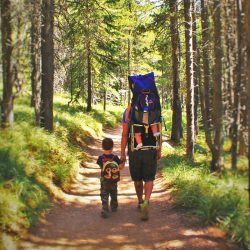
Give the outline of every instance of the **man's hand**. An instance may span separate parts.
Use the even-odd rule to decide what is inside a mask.
[[[119,164],[119,170],[122,170],[124,168],[125,164],[124,163],[120,163],[122,164]]]
[[[125,154],[121,154],[120,159],[122,162],[121,164],[123,167],[124,168],[126,160],[126,155]]]

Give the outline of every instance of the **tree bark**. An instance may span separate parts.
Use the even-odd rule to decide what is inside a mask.
[[[91,59],[92,55],[91,50],[90,25],[90,21],[88,15],[87,18],[87,34],[86,41],[87,59],[87,94],[88,92],[87,99],[87,112],[90,112],[92,109],[92,64]],[[87,13],[88,11],[87,15],[89,14],[90,10],[89,2],[88,0],[86,1]]]
[[[131,64],[130,66],[131,58],[131,44],[130,37],[130,33],[129,31],[128,46],[127,56],[128,64],[128,75],[132,74],[131,73]],[[131,100],[131,92],[129,84],[129,81],[128,84],[128,104],[130,104]]]
[[[11,4],[10,0],[1,0],[1,20],[2,50],[3,84],[3,98],[1,102],[1,127],[8,127],[13,124],[14,119],[13,108],[13,103],[14,99],[13,94],[13,84],[14,86],[13,71],[12,54],[13,48],[12,39],[11,34],[12,36],[11,17]]]
[[[246,47],[247,53],[247,74],[248,78],[246,86],[247,88],[247,105],[248,123],[248,145],[250,144],[250,3],[249,1],[245,1],[245,11],[246,13],[245,17],[246,37],[246,41],[247,49]],[[249,208],[250,206],[250,147],[248,146],[248,183],[249,204]]]
[[[201,16],[202,36],[202,52],[203,64],[204,84],[204,103],[205,109],[204,113],[207,130],[205,130],[207,142],[211,144],[212,143],[211,136],[211,120],[210,107],[211,109],[210,100],[210,88],[211,82],[210,78],[210,74],[209,47],[210,40],[209,27],[209,21],[207,5],[207,1],[205,0],[201,0]]]
[[[237,159],[238,137],[238,128],[240,112],[240,90],[242,82],[242,61],[244,60],[243,47],[243,31],[242,8],[242,4],[241,0],[237,0],[237,25],[238,35],[237,39],[238,41],[238,53],[237,74],[237,80],[235,84],[234,93],[234,101],[233,114],[232,135],[232,141],[231,154],[232,160],[231,165],[232,163],[232,169],[236,170],[237,166]]]
[[[225,54],[226,52],[225,61],[225,73],[226,77],[225,92],[226,92],[225,99],[225,105],[226,127],[226,133],[231,135],[231,124],[233,105],[233,97],[234,75],[234,68],[236,67],[234,55],[234,50],[236,46],[235,37],[234,16],[233,18],[234,12],[235,11],[233,11],[235,7],[234,0],[226,0],[226,4],[224,4],[225,20],[225,43],[226,49]]]
[[[192,26],[191,9],[192,1],[188,0],[184,0],[184,6],[185,28],[185,32],[186,54],[186,79],[187,97],[186,101],[187,131],[187,157],[191,160],[193,160],[194,154],[194,88],[193,67],[193,57]]]
[[[87,105],[87,112],[90,112],[92,109],[92,73],[91,56],[91,51],[89,38],[86,39],[88,39],[87,44],[87,72],[88,78],[87,76],[88,84],[88,88]]]
[[[53,100],[54,66],[54,52],[53,35],[54,13],[54,0],[42,0],[42,18],[41,41],[41,55],[42,59],[41,64],[42,64],[41,93],[41,105],[40,122],[40,126],[51,132],[53,131]]]
[[[223,58],[222,50],[221,29],[222,31],[221,16],[221,4],[219,0],[214,0],[213,12],[214,34],[215,39],[214,40],[214,53],[215,59],[213,79],[213,114],[214,136],[214,147],[212,151],[211,171],[220,171],[222,163],[221,156],[221,152],[223,139],[222,132],[222,56]]]
[[[180,86],[180,61],[179,63],[180,52],[179,48],[180,48],[179,44],[180,42],[178,26],[178,5],[176,0],[170,0],[169,3],[171,16],[170,17],[171,42],[172,48],[172,69],[173,75],[172,73],[173,89],[172,87],[173,95],[173,105],[172,124],[171,139],[175,142],[179,143],[182,136],[182,113],[180,97],[180,92],[179,94]]]
[[[170,21],[171,38],[172,52],[172,72],[173,78],[172,76],[173,85],[172,89],[173,93],[173,106],[172,123],[171,140],[175,141],[175,142],[179,143],[182,136],[182,113],[180,97],[179,91],[180,87],[180,80],[179,76],[180,72],[180,64],[179,59],[180,53],[179,49],[180,47],[179,45],[180,43],[178,25],[178,4],[176,0],[171,0],[169,1],[170,7],[170,14],[171,12]]]
[[[196,32],[197,34],[196,25],[196,1],[194,0],[192,2],[191,10],[192,16],[192,26],[193,50],[193,69],[194,87],[194,119],[195,133],[197,136],[199,128],[198,127],[198,113],[199,95],[199,90],[198,77],[197,70],[198,72],[197,55],[197,37]]]
[[[32,8],[31,23],[31,69],[32,67],[31,76],[32,95],[31,100],[31,106],[34,107],[35,113],[35,117],[36,125],[40,126],[39,125],[40,119],[40,109],[41,87],[41,45],[40,41],[41,31],[41,15],[40,17],[41,9],[41,4],[40,0],[32,0],[33,10]]]
[[[106,89],[104,89],[103,94],[103,110],[106,111]]]

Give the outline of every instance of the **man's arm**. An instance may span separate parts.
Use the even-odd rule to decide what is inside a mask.
[[[131,104],[129,104],[123,115],[122,127],[122,131],[121,146],[121,155],[120,159],[122,160],[124,165],[125,165],[126,157],[126,152],[125,154],[126,148],[126,146],[128,141],[129,125],[129,119],[131,108]]]
[[[157,160],[160,160],[162,156],[162,139],[160,139],[160,145],[158,150],[157,151]],[[160,131],[162,137],[162,126],[160,126]]]
[[[160,160],[162,156],[162,148],[160,147],[157,151],[157,160]]]
[[[128,138],[128,123],[124,122],[122,125],[122,130],[121,145],[121,156],[120,158],[123,162],[124,164],[126,160],[126,152],[125,154]]]

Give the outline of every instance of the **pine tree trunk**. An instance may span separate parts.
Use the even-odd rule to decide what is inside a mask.
[[[235,45],[234,23],[233,12],[234,6],[235,8],[234,0],[226,0],[226,4],[224,5],[225,19],[225,26],[224,24],[225,30],[225,45],[226,49],[225,64],[225,72],[226,76],[225,93],[226,91],[225,98],[225,106],[226,126],[226,130],[227,134],[231,134],[231,124],[232,114],[233,106],[232,108],[233,100],[232,102],[233,94],[232,88],[234,84],[234,77],[233,77],[235,65],[234,51]]]
[[[103,110],[106,111],[106,89],[104,89],[103,96]]]
[[[173,83],[173,106],[172,125],[171,140],[172,140],[178,143],[179,142],[182,135],[182,113],[180,97],[179,91],[180,87],[180,80],[179,76],[180,66],[179,58],[180,54],[179,47],[180,49],[179,43],[180,43],[178,27],[178,5],[176,0],[170,0],[169,5],[170,3],[170,10],[171,14],[170,19],[171,39],[172,49],[172,61]]]
[[[237,82],[235,83],[234,94],[234,102],[232,132],[232,145],[231,149],[232,165],[232,169],[236,170],[237,166],[237,155],[238,135],[238,129],[240,110],[240,96],[239,98],[242,78],[242,61],[244,60],[243,51],[243,31],[242,10],[242,4],[241,0],[237,0],[237,18],[238,38],[237,36],[238,42],[238,53],[237,74]]]
[[[204,87],[204,109],[205,107],[204,114],[204,126],[205,128],[206,140],[211,145],[212,141],[211,140],[211,116],[210,111],[211,107],[210,100],[210,88],[211,82],[210,78],[210,74],[209,47],[210,40],[209,29],[209,21],[207,5],[207,1],[205,0],[201,0],[201,15],[202,37],[202,57],[203,61]]]
[[[41,87],[41,47],[40,43],[41,27],[41,15],[40,17],[41,9],[41,4],[40,0],[32,0],[33,9],[31,10],[33,11],[31,17],[31,69],[32,67],[31,76],[32,95],[31,100],[31,106],[34,107],[36,124],[39,126],[40,118],[40,109]]]
[[[247,150],[248,146],[247,137],[248,132],[247,129],[247,91],[246,87],[247,83],[247,70],[246,72],[247,64],[246,41],[243,35],[242,40],[243,38],[243,46],[242,50],[243,55],[241,71],[242,73],[241,79],[240,96],[240,118],[239,139],[239,144],[238,155],[245,156],[247,155]],[[245,15],[241,16],[243,20],[242,19],[243,32],[241,33],[245,34],[244,19],[246,18]],[[242,1],[243,5],[244,5],[244,1]],[[244,10],[244,6],[241,8]]]
[[[194,154],[194,132],[195,134],[194,127],[194,89],[193,68],[193,57],[192,26],[191,9],[192,1],[188,0],[184,0],[184,6],[185,28],[185,32],[186,54],[186,79],[187,97],[186,101],[187,131],[187,157],[191,160],[193,160]]]
[[[54,53],[53,34],[54,12],[54,0],[42,0],[42,18],[41,41],[41,62],[42,66],[41,89],[41,105],[40,122],[40,126],[51,132],[53,129],[53,94],[54,72]]]
[[[128,67],[128,75],[132,74],[131,73],[131,67],[130,63],[131,61],[131,44],[130,37],[128,39],[128,49],[127,53]],[[131,93],[129,85],[129,82],[128,84],[128,105],[131,101]],[[130,36],[130,32],[129,35]]]
[[[211,136],[211,132],[208,127],[208,123],[206,114],[206,110],[205,97],[204,86],[202,86],[201,76],[201,72],[200,67],[197,67],[198,71],[197,70],[197,75],[199,80],[198,82],[199,86],[200,102],[200,106],[202,117],[203,124],[204,128],[205,136],[207,145],[208,145],[210,150],[212,151],[213,147]],[[197,61],[198,65],[201,65],[200,60],[200,56],[199,49],[197,49]]]
[[[221,19],[221,4],[219,0],[214,0],[213,16],[214,28],[214,53],[215,59],[213,79],[213,115],[214,137],[214,150],[212,150],[212,155],[211,170],[212,172],[216,171],[220,171],[222,162],[221,157],[222,144],[223,140],[222,131],[222,56],[223,58],[222,49],[221,32],[222,28]]]
[[[196,2],[197,1],[193,0],[191,8],[192,8],[192,25],[193,47],[193,69],[194,87],[194,118],[195,134],[198,135],[198,129],[199,131],[198,124],[198,113],[199,95],[198,76],[197,72],[198,68],[197,59],[197,38],[196,32],[197,34],[196,27]]]
[[[92,108],[92,78],[91,55],[90,43],[91,42],[87,41],[87,72],[88,78],[87,76],[88,82],[88,88],[87,105],[87,112],[90,112]]]
[[[2,46],[2,60],[3,82],[3,98],[1,102],[1,127],[8,127],[13,124],[14,119],[13,108],[13,103],[14,99],[13,94],[13,85],[14,81],[13,76],[12,53],[13,49],[12,41],[11,12],[11,4],[10,0],[1,0],[1,32],[2,38],[1,36]]]
[[[249,146],[250,142],[250,3],[249,1],[245,1],[245,7],[246,13],[245,18],[246,18],[245,22],[246,32],[247,58],[247,72],[248,80],[246,85],[247,89],[247,105],[248,123],[248,144]],[[249,202],[249,208],[250,206],[250,147],[248,146],[248,186]]]

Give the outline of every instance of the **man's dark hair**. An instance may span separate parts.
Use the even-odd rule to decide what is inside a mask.
[[[108,150],[112,149],[114,144],[112,139],[110,138],[104,138],[102,142],[102,147],[104,150]]]

